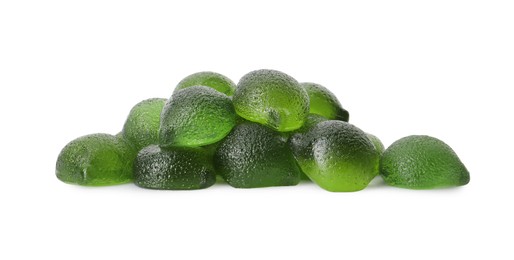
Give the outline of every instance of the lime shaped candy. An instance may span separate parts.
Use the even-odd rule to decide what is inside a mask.
[[[214,72],[204,71],[206,72],[199,72],[188,76],[179,82],[174,91],[176,92],[182,89],[194,86],[205,86],[210,87],[218,91],[227,95],[228,96],[232,96],[235,90],[236,86],[234,82],[227,77],[221,74]]]
[[[134,159],[137,153],[131,145],[125,139],[106,134],[93,134],[80,137],[70,142],[63,148],[58,157],[56,165],[56,175],[58,179],[66,183],[90,186],[100,186],[120,184],[132,181],[132,167]]]
[[[172,148],[161,148],[156,145],[151,145],[141,150],[138,155],[134,164],[134,183],[140,187],[154,189],[181,190],[186,190],[207,188],[215,183],[216,177],[212,164],[211,159],[203,149],[199,148],[176,147]]]
[[[306,92],[295,79],[288,75],[279,71],[263,69],[251,72],[242,77],[238,84],[233,97],[233,101],[236,112],[242,117],[250,121],[266,125],[280,132],[291,131],[300,128],[305,121],[309,110],[309,99]]]
[[[309,112],[313,114],[317,114],[323,116],[328,119],[333,120],[339,120],[347,122],[349,121],[349,113],[343,108],[335,95],[331,91],[319,84],[306,82],[307,83],[299,83],[305,89],[309,96],[310,108]]]
[[[160,145],[162,147],[180,146],[191,147],[207,145],[217,142],[226,136],[236,124],[236,115],[230,98],[224,94],[206,86],[193,86],[174,93],[164,107],[161,116],[161,121],[159,137]]]
[[[305,133],[294,134],[289,141],[296,159],[303,171],[313,181],[326,190],[335,192],[346,191],[356,191],[364,189],[375,176],[378,175],[379,155],[374,146],[363,131],[356,127],[346,122],[341,121],[329,120],[317,124]]]
[[[414,135],[399,139],[386,149],[381,158],[380,173],[387,184],[399,187],[413,189],[431,189],[436,188],[466,185],[470,179],[469,172],[452,149],[442,141],[433,137],[422,135]]]
[[[229,185],[238,188],[252,188],[274,186],[283,186],[296,185],[300,180],[300,171],[288,146],[284,137],[280,134],[264,126],[250,122],[245,122],[235,127],[233,131],[221,142],[214,156],[214,163],[217,171]]]
[[[166,99],[160,98],[153,98],[142,101],[134,106],[131,110],[124,124],[122,132],[122,136],[133,144],[138,151],[144,147],[153,144],[158,144],[158,140],[160,123],[160,116],[163,108],[166,102]]]

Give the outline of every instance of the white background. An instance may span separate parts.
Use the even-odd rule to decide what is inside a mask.
[[[514,85],[514,9],[511,1],[275,1],[183,1],[179,3],[147,1],[7,1],[0,1],[0,100],[1,112],[0,259],[360,259],[513,259],[512,245],[514,229],[512,208],[513,184],[512,94],[508,92]],[[351,113],[350,122],[380,137],[386,146],[405,135],[424,134],[438,137],[453,147],[471,173],[471,184],[460,188],[426,191],[414,191],[387,187],[378,178],[365,190],[353,193],[329,193],[310,183],[287,187],[240,190],[221,184],[199,191],[156,191],[140,189],[132,185],[98,188],[84,188],[61,183],[55,177],[55,162],[60,149],[74,138],[90,133],[103,132],[115,134],[120,131],[129,109],[140,100],[153,97],[169,97],[176,83],[188,74],[205,70],[217,71],[237,81],[247,72],[262,68],[282,70],[301,81],[317,82],[331,89]]]

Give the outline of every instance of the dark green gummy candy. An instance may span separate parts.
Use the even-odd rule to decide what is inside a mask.
[[[187,190],[207,188],[215,183],[216,177],[212,164],[211,159],[205,149],[199,148],[176,147],[170,148],[161,148],[156,145],[151,145],[143,149],[139,152],[134,165],[134,183],[138,186],[145,188],[154,189],[179,190]]]
[[[220,143],[214,156],[214,162],[216,170],[225,180],[230,185],[237,188],[251,188],[275,186],[287,186],[299,184],[300,178],[300,170],[296,163],[283,135],[257,123],[245,122],[235,127],[231,133]]]

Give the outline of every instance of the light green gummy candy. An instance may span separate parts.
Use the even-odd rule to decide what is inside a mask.
[[[236,88],[236,84],[231,80],[227,77],[221,74],[215,72],[205,71],[204,72],[200,72],[192,74],[188,76],[179,82],[174,91],[175,92],[189,87],[196,86],[205,86],[210,87],[218,91],[227,95],[228,96],[232,96]]]
[[[151,99],[143,100],[132,108],[125,122],[122,132],[122,136],[129,141],[139,150],[151,144],[158,144],[158,139],[161,113],[165,103],[166,103],[166,99],[160,98],[153,98]]]
[[[59,154],[56,165],[56,175],[58,179],[66,183],[90,186],[102,186],[126,183],[132,181],[132,170],[133,162],[137,153],[133,147],[129,142],[122,138],[107,134],[92,134],[77,138],[66,145]]]
[[[283,132],[292,131],[302,127],[309,112],[309,98],[306,91],[299,84],[294,78],[280,71],[263,69],[250,72],[241,78],[233,97],[233,101],[236,112],[242,117],[250,121],[266,125],[277,131]]]
[[[347,122],[349,121],[349,114],[341,105],[339,101],[335,95],[329,90],[321,85],[315,83],[311,83],[307,82],[308,83],[299,83],[307,92],[309,96],[310,102],[310,113],[317,114],[323,116],[328,119],[333,120],[339,120]]]
[[[159,142],[161,147],[181,146],[188,147],[202,146],[214,143],[224,138],[232,129],[236,123],[236,114],[233,107],[231,99],[226,95],[211,88],[203,86],[193,86],[174,93],[164,107],[161,116],[161,121],[159,137]]]

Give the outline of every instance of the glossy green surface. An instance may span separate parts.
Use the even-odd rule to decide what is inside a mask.
[[[182,89],[194,86],[206,86],[214,89],[229,96],[232,96],[236,88],[236,84],[231,80],[227,77],[221,74],[215,72],[205,71],[204,72],[200,72],[192,74],[188,76],[179,82],[174,91],[176,92]]]
[[[284,73],[273,70],[257,70],[249,73],[242,77],[238,84],[233,97],[233,101],[236,112],[242,117],[250,121],[266,125],[278,131],[284,132],[295,130],[301,127],[305,121],[309,110],[309,99],[307,93],[294,78]]]
[[[90,186],[102,186],[126,183],[132,181],[132,166],[136,153],[135,149],[125,140],[108,134],[93,134],[80,137],[70,142],[63,148],[58,157],[56,165],[56,175],[58,179],[66,183]]]
[[[160,98],[153,98],[142,101],[134,106],[131,110],[124,124],[122,132],[122,136],[133,144],[138,151],[144,147],[153,144],[158,144],[159,140],[159,136],[160,118],[162,110],[166,102],[166,99]]]
[[[363,131],[356,127],[344,121],[329,120],[321,122],[317,124],[307,132],[295,134],[288,140],[296,159],[305,174],[306,173],[310,179],[324,189],[335,192],[350,191],[356,191],[364,189],[375,176],[378,175],[379,156],[374,146]]]
[[[214,143],[224,138],[232,129],[236,123],[236,115],[230,98],[224,94],[206,86],[193,86],[174,93],[164,107],[161,116],[161,123],[159,137],[160,147],[191,147],[202,146]]]
[[[324,117],[316,114],[308,114],[307,119],[304,124],[301,128],[291,132],[289,132],[292,136],[299,133],[305,133],[309,131],[315,126],[318,124],[318,123],[329,120]],[[310,178],[302,171],[301,175],[301,179],[304,180],[310,180]],[[297,138],[299,138],[298,135]]]
[[[323,116],[328,119],[333,120],[339,120],[347,122],[349,121],[349,114],[341,105],[339,101],[335,95],[329,90],[321,85],[314,83],[306,82],[300,84],[306,91],[308,94],[310,102],[310,108],[309,112],[312,114],[317,114]]]
[[[151,189],[184,190],[199,189],[206,188],[214,184],[216,180],[215,173],[210,159],[206,152],[202,149],[198,148],[176,147],[172,148],[161,148],[156,145],[151,145],[141,150],[136,159],[134,166],[134,183],[138,186]]]
[[[388,185],[411,189],[429,189],[456,186],[466,185],[470,179],[469,172],[453,150],[446,144],[442,141],[433,137],[422,135],[414,135],[399,139],[386,149],[382,156],[380,166],[380,173]]]
[[[230,185],[237,188],[251,188],[275,186],[283,186],[296,185],[300,180],[300,171],[286,142],[286,138],[273,130],[259,124],[250,122],[245,122],[235,127],[231,133],[221,142],[214,156],[214,162],[216,170],[225,180]]]

